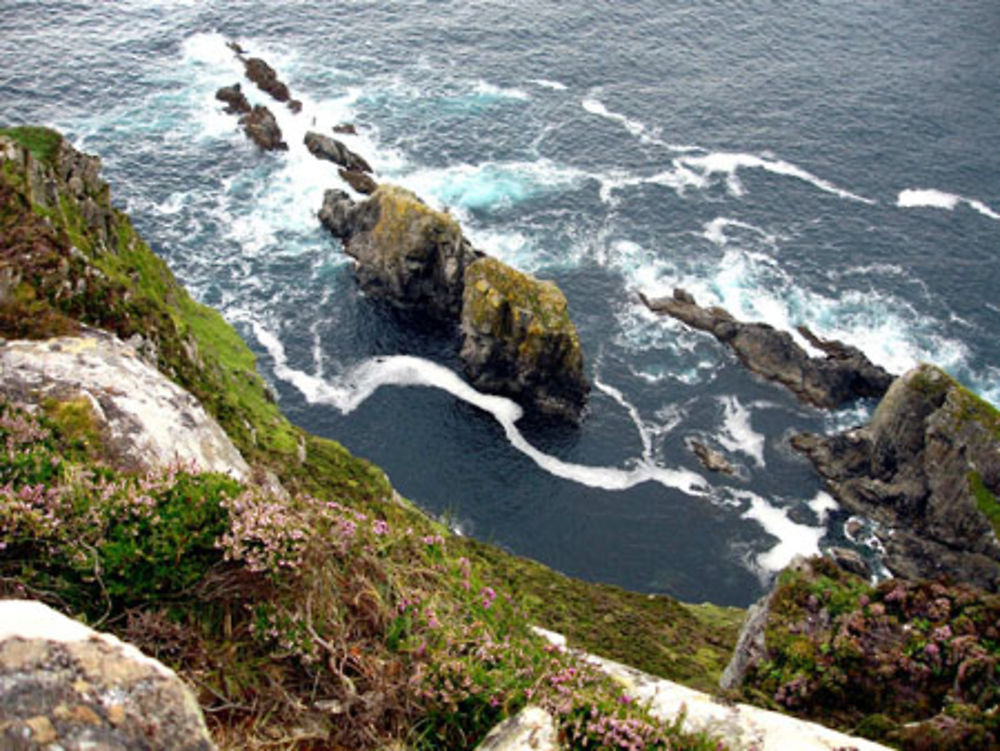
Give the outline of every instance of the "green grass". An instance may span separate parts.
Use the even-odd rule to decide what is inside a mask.
[[[1000,502],[997,498],[986,486],[981,475],[975,471],[971,471],[968,476],[969,487],[975,498],[978,510],[987,518],[998,535],[1000,535]]]
[[[48,128],[37,126],[15,126],[17,127],[0,128],[0,136],[6,136],[16,141],[28,149],[37,160],[48,164],[52,164],[62,141],[62,135]]]

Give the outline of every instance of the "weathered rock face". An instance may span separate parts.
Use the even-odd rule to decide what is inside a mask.
[[[110,335],[94,332],[82,337],[65,337],[39,341],[0,341],[0,393],[13,402],[29,405],[44,405],[51,410],[71,409],[76,416],[84,416],[99,439],[102,451],[116,467],[131,471],[146,471],[164,468],[176,462],[190,463],[199,470],[227,473],[243,481],[250,479],[250,468],[218,423],[206,413],[198,401],[141,359],[134,349]]]
[[[112,636],[101,634],[34,601],[0,601],[0,746],[11,751],[60,748],[69,751],[114,751],[158,748],[185,751],[210,751],[214,748],[200,710],[192,694],[171,670]]]
[[[243,93],[239,83],[236,83],[228,87],[222,87],[218,89],[215,96],[217,100],[226,103],[225,111],[229,114],[239,114],[251,111],[251,107],[246,97]]]
[[[333,162],[340,165],[349,171],[360,172],[372,172],[371,167],[364,158],[348,149],[345,144],[331,137],[311,131],[304,136],[304,143],[309,151],[318,158]]]
[[[400,307],[418,307],[441,318],[456,319],[461,309],[465,270],[479,256],[463,235],[457,222],[447,214],[433,210],[408,191],[398,187],[382,184],[367,201],[355,204],[345,192],[336,190],[326,191],[319,219],[332,233],[343,240],[345,251],[357,260],[356,274],[360,284],[367,293],[381,297]]]
[[[1000,548],[995,527],[1000,519],[1000,414],[937,368],[924,364],[897,380],[880,403],[868,425],[831,437],[804,435],[793,438],[793,446],[810,458],[826,481],[831,493],[850,511],[870,517],[887,528],[881,538],[887,552],[886,564],[895,575],[908,578],[932,578],[941,574],[995,591],[1000,590]]]
[[[239,121],[248,137],[261,148],[268,151],[279,150],[288,150],[288,145],[283,140],[282,133],[274,116],[267,108],[261,105],[256,105],[250,112],[242,116]]]
[[[267,62],[260,58],[249,58],[244,60],[245,73],[248,79],[257,85],[259,89],[269,94],[276,100],[280,102],[288,102],[291,97],[287,85],[280,81],[276,72]]]
[[[487,256],[470,265],[466,272],[461,322],[463,338],[461,353],[468,376],[477,387],[490,392],[503,393],[532,404],[541,411],[575,420],[579,418],[589,387],[583,374],[583,357],[578,335],[569,317],[566,299],[554,283],[538,280]]]
[[[804,327],[798,329],[812,344],[826,353],[826,357],[811,357],[797,344],[789,333],[776,330],[767,324],[739,322],[723,309],[715,307],[705,308],[698,306],[691,294],[678,289],[671,298],[652,300],[642,297],[642,301],[654,312],[667,314],[696,328],[710,332],[720,341],[729,345],[744,365],[765,378],[783,384],[801,399],[821,407],[833,408],[861,397],[878,397],[885,393],[893,379],[892,375],[870,362],[860,350],[840,342],[820,340]]]
[[[730,475],[735,474],[735,469],[726,457],[720,452],[699,441],[691,440],[688,444],[691,451],[699,460],[706,469],[712,471]]]

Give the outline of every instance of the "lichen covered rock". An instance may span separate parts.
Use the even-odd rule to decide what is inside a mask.
[[[804,435],[793,438],[793,445],[812,460],[834,496],[851,512],[865,515],[882,524],[887,566],[895,575],[910,578],[932,578],[942,574],[995,591],[1000,590],[1000,544],[997,537],[1000,515],[1000,413],[934,366],[922,365],[896,380],[878,406],[869,424],[831,437]]]
[[[0,601],[0,746],[11,751],[60,748],[69,751],[110,751],[168,748],[180,751],[211,751],[214,747],[195,698],[172,670],[111,635],[101,634],[35,601]]]
[[[57,338],[41,341],[0,341],[0,393],[11,402],[45,409],[56,418],[65,417],[81,427],[81,437],[97,444],[95,451],[119,468],[134,471],[160,470],[179,462],[201,471],[221,472],[242,480],[250,479],[250,468],[224,431],[191,394],[182,389],[140,358],[134,349],[108,334],[94,332],[86,336]]]
[[[430,208],[411,192],[395,186],[382,184],[368,200],[356,204],[344,191],[329,190],[325,196],[319,219],[333,234],[343,240],[345,251],[358,261],[355,270],[359,283],[367,293],[381,297],[400,307],[418,307],[437,317],[455,319],[461,309],[465,270],[479,255],[463,235],[457,221],[447,214]]]
[[[486,391],[508,394],[516,399],[528,402],[543,412],[575,420],[579,418],[589,387],[583,374],[583,357],[578,334],[569,316],[566,298],[554,283],[535,279],[488,256],[473,263],[466,272],[462,312],[463,343],[461,354],[468,375],[477,387]]]

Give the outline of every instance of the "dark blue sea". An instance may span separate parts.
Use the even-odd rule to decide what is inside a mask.
[[[786,441],[796,430],[831,431],[866,420],[871,403],[829,413],[801,405],[786,392],[747,373],[715,339],[644,311],[636,294],[662,295],[681,285],[703,302],[786,329],[807,323],[817,334],[850,342],[896,373],[924,360],[940,364],[996,404],[1000,390],[1000,5],[995,0],[799,2],[625,0],[593,3],[398,0],[327,2],[0,2],[0,124],[41,123],[61,128],[78,148],[101,155],[114,198],[197,298],[222,310],[259,356],[259,365],[291,419],[382,465],[400,492],[460,530],[577,576],[696,601],[746,605],[793,555],[845,543],[845,517]],[[373,164],[378,181],[399,183],[459,218],[475,246],[563,287],[580,332],[594,393],[578,429],[522,416],[510,402],[477,394],[461,378],[455,334],[359,295],[348,260],[315,219],[325,188],[343,187],[332,164],[315,160],[301,143],[307,129],[327,132],[342,121],[356,124],[359,134],[342,138]],[[305,106],[296,116],[245,81],[246,94],[275,111],[291,150],[277,155],[257,152],[214,98],[215,89],[243,79],[227,39],[268,60]],[[707,473],[687,448],[693,439],[723,451],[739,470],[734,478]]]

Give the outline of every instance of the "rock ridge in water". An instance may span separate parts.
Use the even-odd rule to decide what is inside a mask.
[[[269,109],[262,105],[255,105],[249,112],[240,117],[239,122],[242,126],[247,137],[265,151],[288,151],[288,144],[284,142],[282,133],[276,119]]]
[[[826,353],[825,357],[812,357],[796,343],[789,333],[777,330],[767,324],[737,321],[730,313],[719,307],[700,307],[689,293],[677,288],[672,296],[651,300],[640,294],[641,301],[652,311],[669,315],[695,328],[709,332],[732,349],[743,364],[755,373],[785,386],[801,399],[819,407],[834,408],[859,398],[881,397],[894,379],[892,375],[872,362],[858,349],[840,342],[821,340],[805,327],[799,327],[800,333],[816,347]]]
[[[348,171],[369,173],[373,170],[364,158],[350,150],[347,146],[340,141],[329,136],[310,131],[304,136],[304,143],[309,151],[318,158],[333,162],[343,167]]]
[[[897,380],[885,395],[867,425],[830,437],[807,434],[793,437],[792,445],[811,459],[834,497],[850,511],[870,517],[884,527],[881,538],[886,550],[886,565],[895,575],[907,578],[932,578],[943,574],[996,592],[1000,587],[1000,546],[996,530],[1000,520],[1000,414],[935,366],[921,365]]]
[[[430,208],[414,194],[399,187],[383,184],[366,200],[356,204],[343,190],[327,190],[319,219],[344,244],[345,251],[357,260],[355,273],[363,290],[401,307],[417,308],[445,321],[460,323],[463,339],[460,354],[472,383],[483,391],[508,395],[546,414],[577,421],[582,413],[589,387],[583,372],[583,359],[579,336],[569,317],[566,298],[554,283],[540,281],[474,249],[453,217]]]

